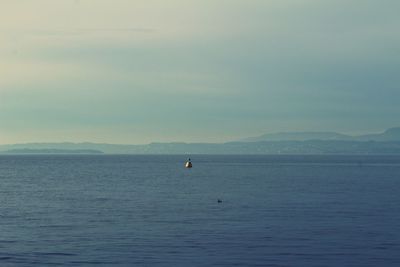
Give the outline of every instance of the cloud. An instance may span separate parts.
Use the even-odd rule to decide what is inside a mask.
[[[400,44],[398,7],[400,2],[387,0],[378,3],[374,1],[313,0],[291,1],[240,0],[202,1],[173,0],[169,1],[91,0],[74,1],[70,0],[39,0],[35,1],[3,1],[0,11],[0,102],[2,110],[2,122],[13,128],[12,122],[29,117],[33,124],[48,129],[60,129],[67,124],[77,131],[89,123],[95,129],[119,128],[127,131],[136,127],[157,136],[157,132],[174,137],[184,121],[187,138],[200,132],[209,140],[214,135],[224,136],[223,132],[235,132],[239,135],[257,135],[267,127],[278,130],[310,130],[317,127],[346,131],[352,128],[371,130],[390,127],[400,111],[395,100],[400,97],[398,89],[400,57],[397,51]]]

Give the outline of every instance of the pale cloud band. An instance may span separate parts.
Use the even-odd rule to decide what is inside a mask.
[[[1,1],[0,6],[0,113],[2,143],[37,141],[103,141],[119,143],[143,143],[151,141],[222,141],[270,131],[297,130],[334,130],[349,132],[381,130],[395,125],[400,114],[397,101],[399,97],[400,37],[397,32],[400,26],[399,1],[322,1],[312,0],[290,1],[266,0],[197,1],[65,0],[39,0],[35,1]]]

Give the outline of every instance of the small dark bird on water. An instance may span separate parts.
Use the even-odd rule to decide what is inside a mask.
[[[217,200],[218,203],[222,203],[222,200],[220,199]]]

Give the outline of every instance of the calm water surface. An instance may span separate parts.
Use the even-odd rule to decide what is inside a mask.
[[[400,156],[192,156],[194,169],[182,168],[187,156],[46,156],[33,155],[29,156],[0,156],[0,266],[257,266],[400,266]]]

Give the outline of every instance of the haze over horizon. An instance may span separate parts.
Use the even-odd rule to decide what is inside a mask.
[[[257,136],[249,136],[232,140],[227,140],[220,142],[205,142],[203,141],[187,142],[180,140],[162,142],[155,140],[145,143],[140,144],[136,143],[115,143],[84,141],[57,141],[53,142],[49,141],[45,142],[38,142],[36,141],[32,142],[10,143],[0,143],[0,146],[4,146],[6,147],[15,145],[19,146],[28,145],[37,145],[46,147],[46,144],[56,145],[69,144],[80,145],[78,144],[121,145],[140,145],[163,144],[219,144],[241,142],[249,142],[268,141],[272,142],[281,141],[311,141],[315,140],[326,141],[336,141],[340,140],[351,141],[360,141],[364,142],[375,141],[393,141],[398,142],[400,139],[400,127],[392,127],[379,132],[365,132],[361,134],[349,134],[333,131],[294,131],[272,132],[264,133]],[[388,135],[390,139],[386,140]]]
[[[98,142],[124,144],[143,144],[153,142],[224,142],[267,133],[293,131],[334,131],[347,134],[377,133],[399,125],[400,43],[400,17],[398,13],[400,2],[392,0],[375,1],[309,0],[291,1],[265,0],[197,1],[173,0],[169,1],[89,0],[39,0],[35,1],[1,1],[0,6],[0,144],[35,142]]]

